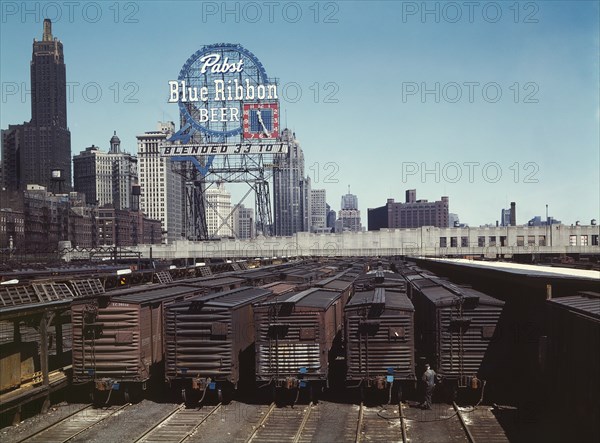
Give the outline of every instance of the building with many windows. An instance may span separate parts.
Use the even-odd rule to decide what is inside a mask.
[[[350,194],[350,186],[348,189],[348,193],[342,196],[341,201],[341,208],[338,214],[338,218],[336,225],[335,232],[341,232],[346,231],[357,232],[362,230],[361,217],[360,211],[358,208],[358,198],[355,194]]]
[[[160,155],[159,145],[174,133],[176,125],[172,122],[159,122],[155,131],[150,131],[137,136],[138,171],[140,190],[140,210],[152,219],[160,220],[165,242],[171,242],[185,237],[185,226],[184,222],[185,210],[185,185],[184,178],[172,170],[171,165],[172,159]]]
[[[327,231],[327,212],[326,193],[326,189],[311,189],[310,194],[311,197],[310,202],[310,232],[323,232]]]
[[[209,187],[204,191],[206,205],[205,206],[207,230],[209,238],[232,237],[234,221],[232,212],[231,199],[231,193],[226,190],[222,182],[214,183]]]
[[[246,208],[243,204],[239,204],[234,210],[233,216],[234,226],[233,225],[235,238],[244,239],[250,239],[255,237],[255,229],[254,210],[251,208]]]
[[[4,180],[3,186],[10,190],[25,191],[28,184],[37,184],[51,190],[66,191],[71,190],[71,138],[67,123],[66,71],[62,42],[52,36],[52,22],[46,18],[43,23],[43,35],[41,41],[34,39],[32,57],[30,65],[31,85],[31,120],[21,125],[10,125],[8,130],[2,133],[2,145]]]
[[[386,205],[378,208],[368,209],[368,230],[378,230],[382,228],[415,228],[423,226],[448,227],[449,223],[449,200],[447,196],[441,197],[440,201],[431,202],[416,199],[416,190],[406,190],[406,201],[403,203],[394,201],[394,199],[388,199]]]
[[[297,232],[310,231],[310,179],[304,175],[304,155],[299,142],[294,133],[287,128],[282,131],[282,141],[288,143],[288,154],[275,154],[273,162],[273,189],[274,211],[274,234],[278,236],[290,236]]]
[[[94,145],[87,148],[78,155],[73,157],[74,189],[85,194],[88,202],[97,204],[99,207],[110,206],[116,209],[124,209],[133,208],[132,198],[132,190],[138,180],[137,173],[137,158],[131,154],[121,151],[119,139],[115,132],[110,141],[110,152],[104,152]]]

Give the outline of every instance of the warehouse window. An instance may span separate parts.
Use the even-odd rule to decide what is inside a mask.
[[[489,239],[489,246],[491,247],[496,246],[496,236],[490,236]]]
[[[539,235],[538,238],[538,245],[541,246],[546,246],[546,236],[544,235]]]
[[[597,246],[599,245],[599,241],[598,240],[599,236],[597,235],[592,235],[591,238],[592,236],[591,242],[592,246]]]
[[[457,247],[457,237],[451,237],[451,247]]]
[[[569,245],[572,246],[576,246],[577,242],[577,236],[575,235],[570,235],[569,238]]]
[[[466,236],[462,236],[461,239],[461,247],[468,247],[469,245],[469,238]]]
[[[580,238],[580,245],[583,246],[587,246],[588,244],[588,236],[586,235],[581,235]]]
[[[446,248],[447,246],[447,237],[440,237],[440,241],[439,243],[441,248]]]
[[[485,236],[478,236],[478,247],[484,247],[485,245]]]
[[[517,246],[524,246],[524,236],[520,235],[522,236],[517,236]]]
[[[527,240],[528,247],[529,246],[534,246],[535,244],[535,236],[533,235],[528,235]]]

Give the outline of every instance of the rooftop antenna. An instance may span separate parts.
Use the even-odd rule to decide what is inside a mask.
[[[350,185],[348,185],[348,194],[350,194]]]

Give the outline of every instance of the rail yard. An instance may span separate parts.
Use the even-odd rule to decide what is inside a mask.
[[[15,271],[2,277],[0,288],[0,319],[2,440],[8,442],[116,441],[121,442],[376,442],[447,442],[564,441],[577,426],[577,440],[592,441],[598,437],[598,381],[578,379],[575,365],[596,373],[600,370],[597,348],[600,328],[600,295],[597,291],[598,278],[519,271],[501,279],[488,269],[480,271],[453,263],[396,257],[227,260],[182,267],[171,265],[146,270],[115,266]],[[427,362],[437,374],[432,409],[421,409],[424,394],[421,379]]]

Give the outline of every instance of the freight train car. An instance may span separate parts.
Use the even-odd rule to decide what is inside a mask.
[[[428,361],[431,366],[443,379],[443,384],[451,398],[455,397],[459,388],[467,387],[476,388],[483,387],[482,382],[489,374],[492,368],[498,364],[498,356],[494,350],[498,336],[497,326],[503,311],[504,302],[470,288],[456,286],[446,281],[433,278],[412,279],[413,293],[412,301],[415,307],[416,344],[419,358]]]
[[[191,285],[203,289],[205,293],[217,293],[238,288],[244,283],[244,279],[231,276],[214,276],[212,277],[205,277],[179,280],[175,283],[180,284]]]
[[[341,333],[343,325],[343,310],[351,292],[319,288],[312,288],[301,292],[290,293],[256,305],[254,309],[256,334],[256,379],[259,385],[271,387],[275,396],[277,388],[296,389],[307,388],[311,397],[315,399],[319,390],[327,385],[330,363],[341,354]]]
[[[600,441],[600,377],[600,352],[600,293],[587,291],[577,295],[558,298],[548,301],[546,307],[547,352],[546,360],[547,392],[553,393],[549,399],[554,407],[558,408],[561,418],[569,422],[567,429],[577,429],[577,437],[584,441]]]
[[[115,291],[91,298],[76,299],[72,304],[73,353],[73,384],[93,383],[92,395],[97,402],[104,398],[108,401],[113,391],[122,391],[126,401],[139,396],[144,391],[151,376],[162,379],[164,351],[163,318],[165,306],[176,301],[203,294],[204,289],[181,285],[166,286],[160,285],[152,285],[136,290]]]
[[[166,378],[173,391],[180,392],[186,402],[202,401],[208,391],[213,391],[217,394],[219,401],[230,398],[240,379],[245,375],[253,380],[254,354],[254,331],[252,303],[263,301],[273,293],[269,290],[255,287],[242,287],[229,291],[202,296],[173,304],[167,308],[165,320],[166,338]]]
[[[415,379],[414,336],[414,307],[404,292],[381,288],[363,292],[356,292],[345,308],[345,337],[347,372],[346,378],[348,386],[359,387],[363,399],[367,389],[386,390],[388,401],[398,402],[401,398],[403,385],[414,385]]]

